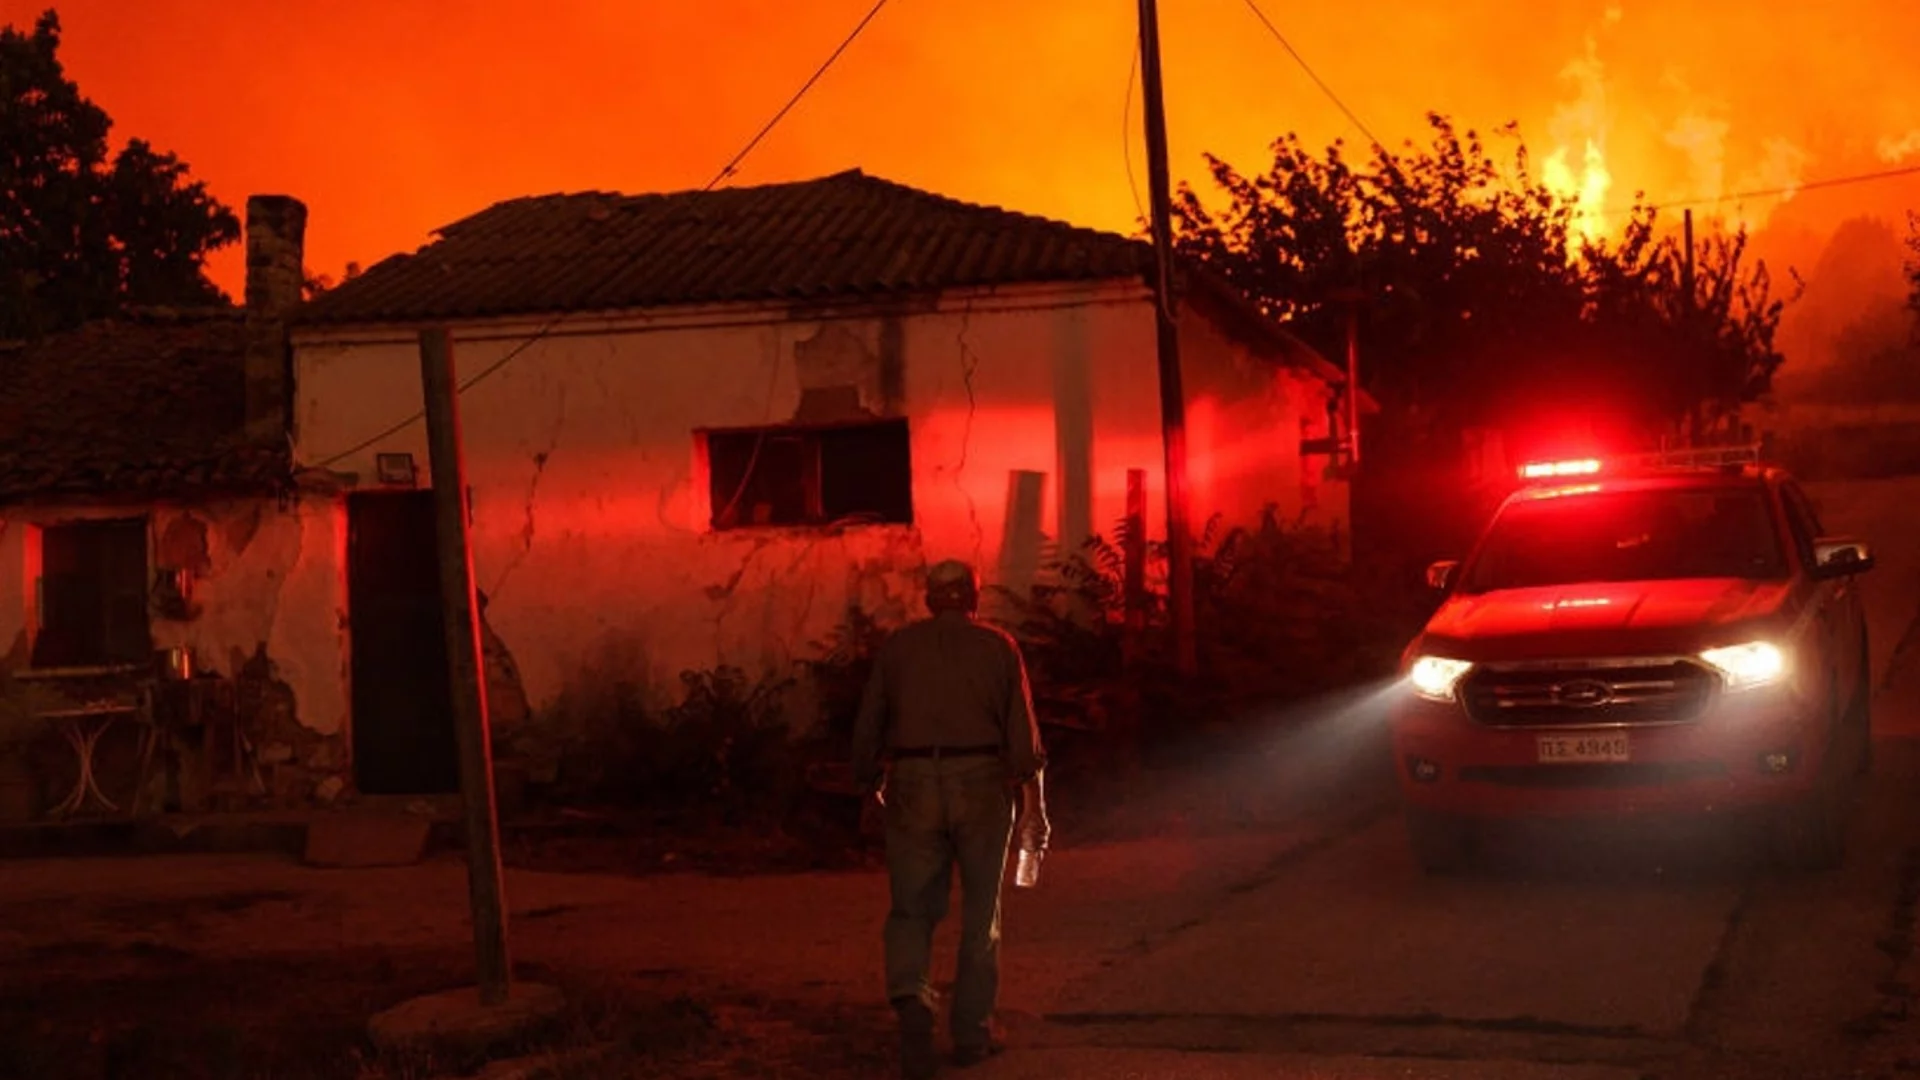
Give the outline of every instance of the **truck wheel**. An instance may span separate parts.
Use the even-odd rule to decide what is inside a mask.
[[[1435,875],[1454,874],[1470,868],[1477,852],[1477,834],[1472,822],[1464,819],[1410,808],[1407,813],[1408,836],[1415,860],[1424,872]]]
[[[1783,810],[1773,829],[1773,849],[1776,863],[1788,873],[1817,873],[1835,869],[1844,861],[1847,800],[1844,796],[1845,785],[1835,781],[1839,778],[1829,775],[1801,803]]]

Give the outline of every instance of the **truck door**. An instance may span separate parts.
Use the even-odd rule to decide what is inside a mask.
[[[1851,695],[1869,676],[1862,666],[1870,662],[1856,640],[1862,618],[1856,582],[1850,576],[1823,581],[1812,580],[1815,629],[1822,661],[1830,667],[1838,684],[1836,690],[1843,707],[1851,702]],[[1782,484],[1781,494],[1789,525],[1805,572],[1811,575],[1814,565],[1814,546],[1817,539],[1825,535],[1823,527],[1810,501],[1796,483]]]

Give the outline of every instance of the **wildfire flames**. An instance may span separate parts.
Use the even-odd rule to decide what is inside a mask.
[[[1609,135],[1617,120],[1642,125],[1661,120],[1643,110],[1617,118],[1601,53],[1601,39],[1626,19],[1623,7],[1608,8],[1601,31],[1587,35],[1585,53],[1561,70],[1561,81],[1574,85],[1575,97],[1556,106],[1548,131],[1553,147],[1543,161],[1541,180],[1556,196],[1573,206],[1573,228],[1578,238],[1595,243],[1619,235],[1634,199],[1614,196],[1617,174],[1624,177],[1683,176],[1689,186],[1674,201],[1696,209],[1696,216],[1731,230],[1759,231],[1778,207],[1797,195],[1810,156],[1786,137],[1770,134],[1761,141],[1758,158],[1737,171],[1729,167],[1728,137],[1732,129],[1723,106],[1694,92],[1679,75],[1670,73],[1665,81],[1677,105],[1662,126],[1660,148],[1680,161],[1619,162],[1609,150]],[[1901,141],[1882,140],[1882,157],[1920,151],[1920,130]]]
[[[1575,100],[1557,109],[1549,130],[1557,145],[1544,161],[1542,181],[1560,198],[1574,206],[1574,231],[1588,242],[1602,241],[1610,232],[1606,200],[1614,182],[1608,167],[1605,152],[1609,115],[1603,65],[1598,56],[1595,38],[1588,36],[1585,56],[1562,69],[1561,78],[1576,84],[1580,90]],[[1579,166],[1570,164],[1574,143],[1581,147]],[[1609,11],[1609,22],[1618,22],[1618,8]]]

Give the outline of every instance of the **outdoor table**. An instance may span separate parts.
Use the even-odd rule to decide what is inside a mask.
[[[131,717],[144,728],[140,740],[140,763],[130,812],[137,811],[160,732],[154,723],[152,682],[146,665],[125,664],[101,667],[38,668],[14,673],[16,679],[44,684],[58,691],[58,696],[71,703],[65,707],[37,710],[34,717],[55,726],[72,750],[80,768],[71,793],[49,812],[57,817],[69,817],[84,810],[91,800],[110,812],[121,809],[101,788],[94,764],[101,738],[121,719]]]
[[[69,745],[74,749],[78,763],[78,775],[74,787],[67,797],[52,809],[55,815],[69,816],[82,811],[90,796],[108,811],[117,811],[120,807],[98,787],[94,770],[94,758],[100,739],[116,720],[129,715],[138,715],[144,711],[138,703],[108,700],[72,708],[44,711],[37,714],[40,719],[54,722]],[[142,775],[151,752],[153,733],[150,729],[142,737]]]

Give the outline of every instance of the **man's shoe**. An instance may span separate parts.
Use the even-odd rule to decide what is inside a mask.
[[[915,999],[904,999],[894,1004],[900,1021],[901,1051],[901,1073],[904,1080],[931,1080],[937,1070],[937,1057],[934,1040],[934,1013],[926,1005]]]
[[[938,1063],[932,1032],[903,1031],[901,1041],[901,1074],[904,1080],[931,1080],[936,1075]]]
[[[979,1065],[1004,1051],[1004,1046],[996,1041],[990,1040],[984,1043],[957,1046],[953,1057],[956,1065],[963,1068]]]

